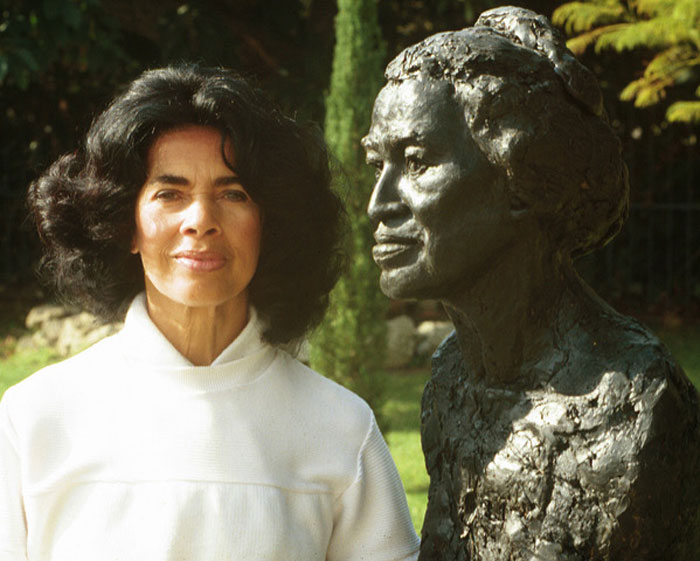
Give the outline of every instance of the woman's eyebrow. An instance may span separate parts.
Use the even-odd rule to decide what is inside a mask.
[[[215,179],[214,184],[216,186],[224,186],[236,184],[240,184],[240,178],[236,175],[230,175],[226,176],[222,176]]]
[[[151,182],[157,183],[186,186],[191,182],[186,177],[169,174],[163,174],[155,177]],[[214,186],[223,186],[236,184],[240,184],[240,180],[238,176],[233,174],[231,175],[217,177],[214,181]]]
[[[152,182],[162,183],[166,184],[177,185],[187,185],[189,182],[185,177],[168,174],[163,174],[154,178]]]

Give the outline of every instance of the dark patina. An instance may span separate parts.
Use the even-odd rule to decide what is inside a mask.
[[[574,58],[548,20],[525,9],[508,7],[486,11],[472,28],[435,35],[403,51],[386,68],[387,83],[376,99],[370,131],[363,141],[369,163],[377,168],[377,180],[367,212],[376,227],[373,255],[381,270],[381,287],[391,298],[440,299],[456,328],[433,356],[433,375],[424,392],[422,408],[422,444],[430,477],[429,502],[422,533],[421,560],[547,561],[612,560],[695,560],[700,554],[700,412],[697,393],[669,352],[645,326],[610,309],[575,273],[573,259],[605,244],[619,232],[628,211],[628,182],[619,144],[607,122],[596,78]]]

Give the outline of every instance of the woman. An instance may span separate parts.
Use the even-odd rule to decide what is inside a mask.
[[[455,328],[433,357],[433,375],[425,390],[422,405],[422,443],[431,480],[421,546],[421,561],[483,560],[549,561],[697,559],[700,530],[700,411],[697,392],[665,348],[647,329],[604,304],[576,273],[572,260],[607,243],[619,231],[627,212],[628,182],[620,146],[602,111],[601,94],[593,75],[576,61],[548,20],[522,8],[502,7],[483,13],[472,28],[434,35],[404,50],[386,68],[387,83],[377,97],[369,133],[363,142],[378,177],[367,211],[376,228],[373,255],[380,268],[383,292],[397,298],[440,299]]]
[[[145,72],[96,119],[81,150],[58,160],[30,189],[29,200],[46,253],[43,264],[62,296],[106,317],[118,317],[128,305],[123,331],[70,359],[42,370],[6,392],[0,405],[0,560],[76,560],[413,559],[418,549],[400,481],[369,407],[359,398],[301,365],[278,346],[296,341],[320,320],[338,272],[339,202],[330,190],[326,150],[317,135],[280,114],[243,80],[228,71],[182,66]]]

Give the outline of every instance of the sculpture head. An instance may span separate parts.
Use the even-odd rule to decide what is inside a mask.
[[[603,115],[601,95],[593,75],[575,60],[550,22],[528,10],[509,7],[486,11],[471,29],[437,34],[404,50],[386,67],[387,84],[377,96],[369,133],[363,141],[370,164],[377,166],[377,180],[367,212],[376,226],[374,256],[382,271],[382,289],[390,296],[408,298],[441,298],[488,271],[504,251],[527,251],[529,243],[568,260],[603,246],[618,232],[626,216],[628,187],[626,169],[620,154],[620,145]]]

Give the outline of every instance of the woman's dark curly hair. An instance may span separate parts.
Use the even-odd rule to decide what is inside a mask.
[[[135,208],[137,197],[147,175],[147,153],[154,140],[165,131],[190,125],[213,126],[232,141],[235,155],[235,169],[248,193],[261,208],[264,219],[259,264],[249,287],[249,299],[266,325],[263,337],[272,344],[285,343],[298,338],[320,322],[328,303],[328,295],[339,275],[341,263],[339,246],[344,208],[332,190],[327,151],[317,127],[303,126],[283,115],[259,92],[234,72],[185,64],[147,71],[128,86],[91,125],[83,148],[58,159],[29,189],[28,203],[45,250],[39,269],[63,299],[108,319],[120,317],[134,296],[145,288],[140,256],[129,253],[135,229]]]

